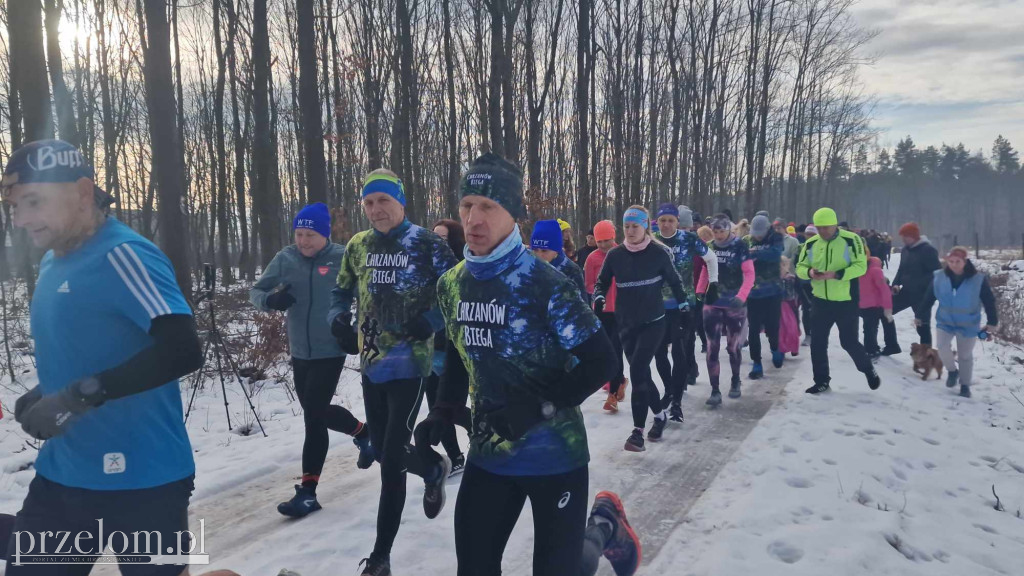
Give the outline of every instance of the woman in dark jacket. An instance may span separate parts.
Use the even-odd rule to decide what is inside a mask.
[[[648,408],[655,414],[654,422],[647,438],[653,441],[660,441],[668,415],[663,411],[660,395],[651,377],[650,365],[661,343],[665,329],[665,312],[662,301],[662,287],[668,285],[681,311],[688,312],[689,303],[668,249],[662,244],[653,240],[648,212],[641,206],[631,206],[623,216],[625,242],[609,251],[595,287],[595,309],[599,314],[603,309],[606,294],[614,281],[617,290],[616,317],[624,350],[629,361],[633,389],[631,401],[635,429],[625,444],[625,450],[638,452],[644,450],[644,431]]]
[[[953,388],[960,383],[960,396],[969,398],[973,367],[973,350],[977,339],[985,340],[998,324],[997,308],[994,295],[986,275],[977,271],[968,257],[967,249],[959,246],[953,248],[946,257],[945,267],[933,273],[933,281],[925,287],[925,295],[916,310],[915,325],[928,328],[933,305],[937,300],[939,305],[936,315],[936,347],[947,371],[947,387]],[[981,312],[983,308],[987,319],[987,326],[981,330]],[[957,354],[953,353],[952,344],[955,338],[957,346]]]

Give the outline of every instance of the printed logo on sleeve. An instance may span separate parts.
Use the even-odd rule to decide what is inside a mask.
[[[119,452],[105,454],[103,458],[104,470],[104,474],[117,474],[125,472],[126,464],[124,454]]]

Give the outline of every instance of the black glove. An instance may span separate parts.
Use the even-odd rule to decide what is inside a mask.
[[[746,302],[738,297],[733,297],[729,304],[729,307],[735,309],[740,309],[746,307]]]
[[[269,308],[279,311],[286,311],[296,303],[296,298],[290,294],[290,285],[285,285],[277,289],[267,296],[265,304]]]
[[[415,427],[414,437],[418,446],[425,443],[434,446],[439,444],[445,431],[451,427],[454,427],[457,417],[455,409],[451,407],[442,405],[435,405],[430,411],[425,420]]]
[[[28,411],[33,406],[43,397],[38,386],[19,397],[15,404],[15,418],[16,422],[21,423],[25,415]]]
[[[600,296],[595,298],[593,307],[595,314],[600,314],[603,312],[606,300],[604,296]]]
[[[26,409],[20,421],[25,432],[34,438],[41,440],[47,440],[64,433],[79,416],[101,404],[103,400],[103,394],[98,379],[88,378],[73,383],[56,394],[45,396]]]
[[[435,333],[433,328],[428,320],[423,314],[419,314],[407,322],[404,327],[404,332],[414,339],[421,341],[427,340]]]
[[[525,394],[511,394],[505,406],[480,414],[478,427],[481,433],[497,435],[502,441],[515,441],[521,438],[531,429],[538,424],[553,417],[557,410],[551,402],[543,401]]]
[[[706,290],[704,300],[706,305],[712,306],[718,299],[719,295],[718,282],[713,282],[708,285]]]
[[[356,355],[359,353],[358,342],[358,336],[355,328],[351,323],[351,316],[347,314],[341,314],[336,317],[331,325],[331,332],[338,342],[343,352],[350,355]]]

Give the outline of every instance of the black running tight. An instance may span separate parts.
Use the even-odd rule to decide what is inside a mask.
[[[305,437],[302,455],[302,471],[304,476],[320,477],[329,448],[329,430],[353,435],[360,431],[361,424],[346,408],[331,403],[346,358],[342,357],[307,360],[292,357],[292,362],[296,394],[303,411],[305,427]]]
[[[661,343],[665,329],[665,319],[661,318],[652,322],[621,333],[624,350],[630,364],[630,375],[633,386],[631,394],[631,403],[634,425],[638,428],[645,428],[648,408],[655,414],[661,411],[661,398],[651,376],[650,364]]]

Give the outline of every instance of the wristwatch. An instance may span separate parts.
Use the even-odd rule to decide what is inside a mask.
[[[105,392],[99,380],[95,376],[91,376],[78,381],[72,385],[73,396],[84,405],[91,407],[96,407],[102,404],[105,400]]]

